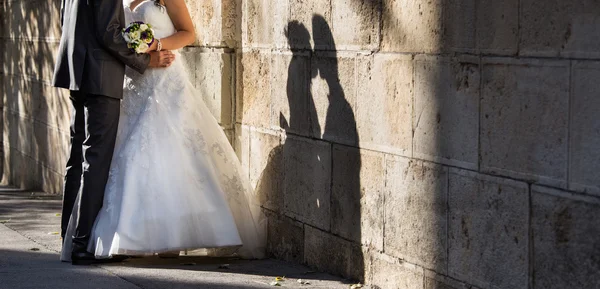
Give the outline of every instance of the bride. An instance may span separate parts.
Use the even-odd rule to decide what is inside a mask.
[[[182,61],[176,61],[167,69],[149,69],[142,75],[127,67],[117,139],[102,208],[95,222],[87,250],[98,258],[110,258],[115,255],[145,255],[202,248],[212,255],[233,254],[247,258],[264,258],[265,224],[258,205],[253,201],[252,190],[237,158],[224,133],[189,80]],[[125,22],[141,21],[152,25],[156,40],[151,50],[176,50],[194,42],[194,27],[184,0],[135,0],[125,4]],[[62,261],[70,261],[72,241],[67,239],[63,242]],[[66,236],[72,237],[78,209],[74,207]]]

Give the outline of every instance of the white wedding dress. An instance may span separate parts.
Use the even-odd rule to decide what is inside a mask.
[[[247,258],[263,258],[265,250],[265,222],[243,170],[226,136],[190,82],[180,55],[176,52],[176,59],[171,66],[165,69],[149,69],[142,75],[127,67],[117,139],[108,182],[106,187],[103,205],[94,225],[88,248],[98,258],[109,258],[113,255],[148,255],[162,252],[204,248],[209,255],[232,254]],[[157,38],[165,38],[177,32],[165,9],[157,6],[151,0],[140,3],[132,12],[127,2],[125,6],[126,22],[141,21],[152,25]],[[63,247],[62,261],[70,261],[71,241],[78,209],[77,200]]]

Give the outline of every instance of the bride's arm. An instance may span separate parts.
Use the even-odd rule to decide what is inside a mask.
[[[176,33],[168,37],[160,39],[162,46],[162,50],[175,50],[191,44],[195,41],[195,35],[194,26],[187,7],[184,0],[164,0],[164,5],[166,6],[166,10],[174,25],[177,31]],[[152,48],[156,48],[155,44]]]

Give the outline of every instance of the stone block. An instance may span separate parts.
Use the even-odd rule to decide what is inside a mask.
[[[272,55],[271,93],[272,101],[272,107],[271,126],[275,128],[281,128],[290,133],[303,136],[309,136],[312,127],[319,127],[315,106],[310,92],[309,83],[311,79],[310,64],[310,54],[301,52],[292,53],[278,53]]]
[[[214,46],[221,45],[223,38],[222,20],[223,14],[223,3],[226,1],[218,0],[194,0],[196,1],[187,0],[186,3],[193,22],[195,24],[196,40],[194,44],[196,46]]]
[[[378,48],[380,31],[380,12],[381,0],[362,1],[344,0],[332,1],[332,15],[333,37],[336,43],[337,49],[348,50],[373,50]]]
[[[375,57],[359,57],[357,61],[357,102],[356,109],[358,133],[361,147],[408,156],[412,156],[412,140],[413,80],[413,65],[411,56],[397,55],[375,54]]]
[[[382,37],[381,49],[385,52],[429,53],[435,53],[441,50],[442,42],[442,0],[422,1],[400,0],[383,0],[382,19],[383,25],[381,33]]]
[[[8,151],[9,155],[9,165],[10,175],[9,184],[17,188],[26,189],[31,189],[33,190],[41,188],[40,173],[41,166],[35,160],[16,149],[11,149]]]
[[[281,212],[283,208],[283,182],[285,172],[283,168],[283,148],[280,135],[274,134],[264,133],[257,131],[251,131],[250,148],[250,180],[255,192],[259,198],[259,202],[263,207],[276,212]]]
[[[365,278],[364,274],[365,270],[365,263],[362,250],[359,244],[350,242],[335,236],[331,234],[309,226],[305,226],[305,236],[304,261],[307,265],[315,268],[320,271],[323,271],[343,276],[347,278],[357,280],[362,282]]]
[[[414,132],[413,155],[419,158],[465,168],[477,169],[478,158],[479,108],[480,76],[478,59],[469,57],[461,58],[447,58],[420,56],[415,59],[415,104],[413,124]]]
[[[563,1],[559,0],[545,1],[543,5],[533,0],[525,0],[521,2],[520,25],[521,29],[520,44],[521,55],[553,57],[560,56],[582,58],[600,58],[600,52],[598,48],[600,44],[600,3],[594,0],[572,1]]]
[[[477,41],[477,35],[476,31],[477,25],[477,19],[476,15],[477,7],[475,0],[448,0],[443,2],[444,7],[443,12],[443,19],[444,23],[443,28],[443,42],[442,47],[445,51],[468,52],[472,53],[476,51]]]
[[[399,157],[386,156],[386,163],[387,174],[386,178],[385,199],[384,252],[407,261],[442,273],[446,273],[447,261],[447,212],[448,174],[447,169],[440,166],[419,161],[413,161]]]
[[[528,233],[529,221],[529,197],[527,184],[504,179],[480,175],[476,173],[452,169],[450,173],[448,208],[449,206],[448,274],[452,277],[483,288],[527,288],[528,284],[529,244]]]
[[[285,142],[283,150],[284,156],[284,169],[285,173],[284,186],[284,209],[285,214],[296,219],[324,230],[329,231],[330,227],[331,167],[331,146],[329,143],[294,137],[288,137]]]
[[[236,124],[235,126],[234,149],[241,164],[246,170],[248,173],[247,177],[249,178],[250,158],[250,128],[244,125]]]
[[[290,12],[290,21],[295,21],[304,24],[312,37],[306,39],[305,35],[294,35],[290,37],[289,43],[290,47],[297,49],[331,50],[335,50],[335,44],[331,25],[332,21],[331,8],[331,0],[313,0],[309,1],[303,0],[288,0]]]
[[[61,172],[65,169],[69,153],[70,136],[68,131],[64,131],[40,122],[33,122],[33,129],[31,137],[32,155],[30,156],[42,165],[57,172]]]
[[[196,56],[195,61],[194,84],[198,92],[213,115],[221,125],[230,128],[233,122],[232,110],[233,104],[233,69],[232,65],[233,59],[233,54],[220,49],[203,50],[196,48],[192,48]]]
[[[362,150],[356,148],[333,145],[333,162],[331,204],[331,223],[332,233],[353,241],[383,251],[384,198],[383,193],[385,177],[384,154]]]
[[[481,167],[484,172],[509,176],[552,185],[564,186],[566,181],[569,97],[569,71],[568,62],[556,61],[522,61],[503,59],[485,59],[482,73],[481,120]]]
[[[5,95],[4,100],[4,108],[14,114],[31,119],[35,113],[39,105],[42,88],[42,83],[35,81],[16,75],[2,75],[2,77],[6,90],[2,92]]]
[[[445,51],[474,53],[481,52],[487,54],[512,55],[517,52],[518,40],[518,26],[519,4],[518,0],[503,0],[499,1],[485,0],[478,1],[474,0],[450,0],[444,2],[444,33],[443,48]]]
[[[555,289],[562,288],[600,288],[600,220],[598,216],[600,212],[600,199],[596,197],[586,197],[578,196],[552,189],[535,186],[532,189],[532,209],[533,255],[533,288]]]
[[[59,195],[63,193],[64,175],[46,167],[42,166],[41,169],[41,174],[39,177],[41,178],[40,182],[41,186],[40,188],[44,192],[52,194]]]
[[[369,267],[367,271],[367,283],[375,288],[391,288],[414,289],[424,289],[424,284],[423,269],[405,262],[399,261],[398,260],[382,254],[373,253],[369,260]]]
[[[477,12],[477,22],[475,22],[477,34],[477,46],[480,52],[488,54],[512,55],[517,53],[519,38],[519,0],[481,0],[476,2]]]
[[[570,130],[569,135],[570,139],[569,174],[569,188],[576,190],[585,191],[593,194],[600,195],[600,150],[598,150],[600,143],[600,119],[597,112],[600,111],[600,99],[597,94],[600,90],[600,84],[597,79],[600,79],[600,63],[594,62],[592,63],[583,61],[575,64],[572,69],[571,84],[571,111]]]
[[[302,263],[304,260],[304,225],[287,217],[277,215],[272,213],[268,213],[267,248],[268,254],[278,259],[279,259],[291,262]]]
[[[312,58],[311,69],[313,70],[314,76],[311,82],[311,90],[318,117],[319,128],[313,128],[312,135],[314,137],[338,143],[356,146],[359,141],[357,130],[356,117],[354,112],[356,109],[356,59],[354,54],[350,54],[328,53],[318,53]],[[315,121],[310,122],[316,125]]]
[[[243,78],[239,78],[242,83],[242,94],[237,94],[237,100],[238,108],[242,113],[242,119],[237,119],[244,124],[268,128],[270,125],[271,99],[270,92],[270,75],[271,68],[270,64],[271,60],[268,54],[256,51],[252,51],[243,54],[241,61],[242,66],[237,68]]]
[[[284,33],[288,20],[289,9],[287,1],[255,0],[245,1],[246,7],[246,13],[244,13],[243,31],[244,35],[244,47],[251,47],[268,48],[275,47],[284,47],[288,44]]]
[[[21,153],[28,156],[32,156],[33,151],[33,147],[31,140],[33,133],[33,121],[22,117],[15,113],[4,109],[4,141],[9,144],[10,149]]]

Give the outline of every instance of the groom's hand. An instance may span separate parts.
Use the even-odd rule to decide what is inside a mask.
[[[149,67],[167,67],[171,65],[171,64],[175,59],[175,55],[170,51],[153,51],[149,53],[151,58],[150,59]]]

